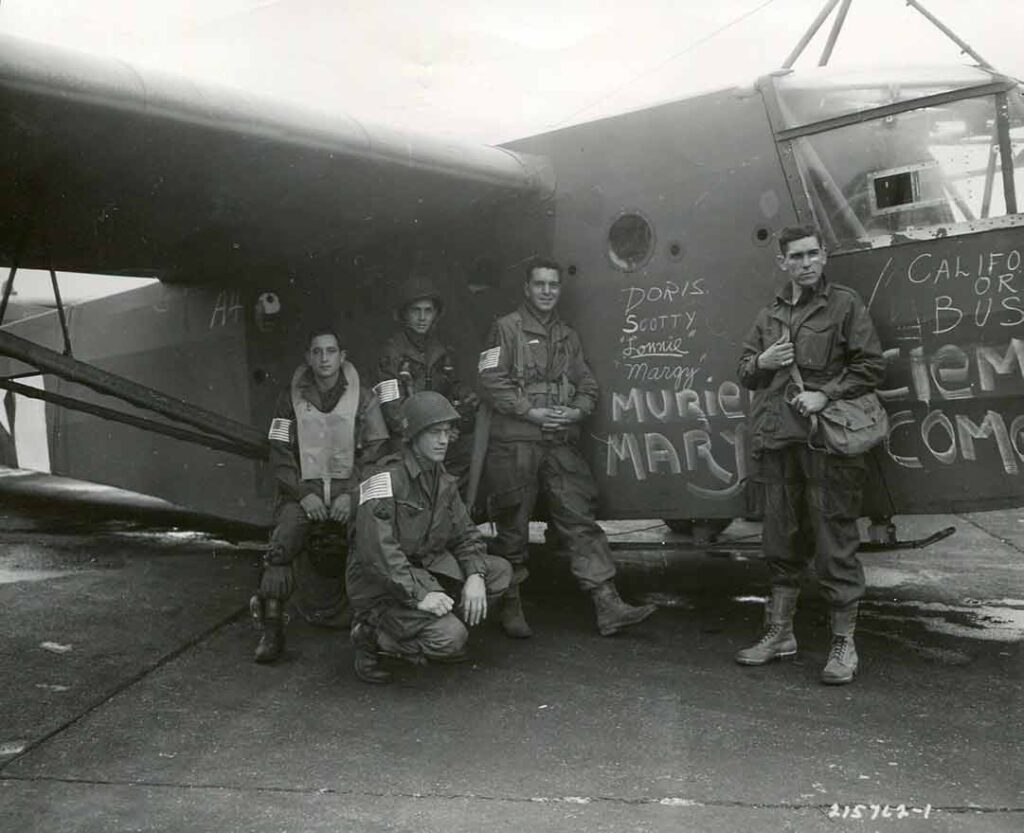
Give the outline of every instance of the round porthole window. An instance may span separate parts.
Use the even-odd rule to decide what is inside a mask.
[[[608,236],[609,256],[614,266],[624,271],[633,271],[646,263],[653,251],[654,235],[650,223],[639,213],[627,213],[617,218],[610,228]]]

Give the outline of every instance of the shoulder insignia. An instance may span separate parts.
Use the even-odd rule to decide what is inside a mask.
[[[293,421],[288,419],[278,418],[274,418],[271,423],[268,435],[268,439],[288,443],[290,440],[290,431]]]
[[[483,372],[486,370],[493,369],[498,366],[501,354],[501,349],[500,345],[481,352],[478,365],[478,372]]]
[[[373,389],[382,404],[400,399],[400,392],[397,379],[389,379],[379,383]]]
[[[384,471],[375,474],[360,483],[359,490],[360,495],[359,504],[361,505],[370,500],[393,497],[391,475],[389,471]]]

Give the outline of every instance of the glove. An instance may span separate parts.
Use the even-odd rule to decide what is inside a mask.
[[[293,588],[293,573],[291,565],[284,565],[266,564],[263,569],[260,585],[259,595],[265,599],[277,599],[282,600],[286,599],[291,595]]]

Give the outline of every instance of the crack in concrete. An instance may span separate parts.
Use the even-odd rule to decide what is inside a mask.
[[[65,731],[107,703],[118,695],[177,658],[190,649],[204,642],[220,630],[248,614],[249,607],[247,603],[216,622],[211,626],[145,666],[81,711],[45,734],[31,741],[22,749],[7,759],[0,763],[0,781],[8,777],[2,774],[6,768]]]
[[[344,789],[278,786],[243,786],[231,784],[173,782],[169,781],[93,779],[51,776],[0,775],[0,782],[46,783],[103,787],[137,787],[149,789],[183,790],[205,790],[249,794],[282,794],[308,796],[331,796],[343,798],[392,800],[396,799],[417,800],[463,801],[472,800],[523,804],[584,805],[600,803],[630,806],[657,806],[687,808],[705,807],[768,810],[819,811],[825,813],[835,804],[842,806],[868,805],[861,801],[831,801],[827,803],[785,802],[747,802],[736,800],[684,798],[668,796],[657,798],[606,796],[522,796],[467,793],[436,793],[348,790]],[[931,811],[954,814],[1024,814],[1024,806],[939,805],[931,804]]]
[[[981,524],[965,514],[957,513],[957,517],[959,517],[967,523],[1003,544],[1024,555],[1024,548],[1013,541],[1002,536],[990,530]]]

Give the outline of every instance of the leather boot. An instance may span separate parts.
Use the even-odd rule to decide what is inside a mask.
[[[610,636],[627,627],[637,624],[650,616],[657,609],[656,605],[651,604],[639,606],[631,606],[621,599],[613,582],[609,580],[595,588],[592,593],[599,633],[603,636]]]
[[[261,634],[259,642],[255,650],[254,658],[255,662],[263,664],[274,662],[282,655],[285,645],[284,625],[281,602],[275,599],[267,599],[261,600],[255,595],[249,603],[257,619]],[[257,613],[255,605],[261,608]]]
[[[831,685],[843,685],[853,681],[858,667],[858,658],[854,642],[854,634],[858,608],[857,602],[844,608],[830,610],[830,621],[832,638],[827,662],[821,674],[821,682]]]
[[[797,644],[793,630],[793,619],[799,592],[798,588],[773,587],[771,597],[766,610],[765,628],[760,638],[755,644],[741,650],[735,656],[735,661],[743,665],[754,666],[763,665],[773,660],[794,656],[797,650]]]
[[[385,684],[391,682],[392,674],[381,666],[375,629],[366,623],[359,623],[354,626],[351,632],[351,640],[354,647],[354,670],[356,675],[360,680],[372,684]]]
[[[501,627],[506,635],[511,638],[522,639],[531,637],[533,633],[525,619],[522,607],[519,584],[514,582],[509,587],[502,598],[500,616]]]

